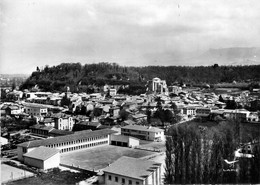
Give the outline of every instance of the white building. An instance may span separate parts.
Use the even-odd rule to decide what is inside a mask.
[[[5,137],[0,137],[0,144],[1,146],[4,145],[8,144],[8,139],[4,138]]]
[[[164,130],[154,127],[148,126],[132,125],[128,125],[126,126],[121,128],[121,133],[122,135],[131,136],[141,139],[146,140],[156,141],[157,140],[159,141],[164,140]]]
[[[42,169],[44,170],[53,168],[58,167],[59,167],[60,161],[60,156],[59,149],[52,148],[41,146],[40,146],[23,155],[24,159],[24,164]]]
[[[24,157],[22,156],[26,153],[31,151],[37,147],[42,146],[59,149],[60,153],[64,153],[72,151],[78,150],[95,147],[98,146],[107,145],[111,144],[111,134],[113,134],[117,132],[112,130],[106,129],[102,129],[104,130],[90,131],[80,131],[73,134],[62,136],[51,138],[50,138],[43,140],[36,140],[23,143],[17,145],[18,160],[24,162]]]
[[[160,185],[161,183],[161,163],[156,163],[152,161],[147,160],[143,160],[129,157],[123,156],[109,166],[107,168],[103,169],[104,175],[104,184],[107,185],[123,185],[121,184],[128,185]]]
[[[196,114],[196,107],[192,106],[187,106],[183,108],[183,114],[189,116],[195,116]]]
[[[75,123],[74,119],[72,117],[65,114],[58,114],[51,117],[54,119],[54,124],[55,122],[54,128],[55,128],[59,130],[67,130],[72,131],[73,127]]]
[[[167,85],[165,80],[160,80],[162,79],[155,77],[157,78],[153,78],[152,83],[152,91],[155,92],[164,93],[168,93],[168,90]]]

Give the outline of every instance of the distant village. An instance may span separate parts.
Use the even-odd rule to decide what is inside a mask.
[[[90,94],[84,93],[71,93],[69,87],[65,93],[42,92],[37,86],[30,90],[20,91],[16,89],[5,88],[1,89],[5,94],[5,100],[1,102],[0,108],[1,114],[1,140],[2,158],[12,166],[35,172],[46,172],[55,168],[83,171],[93,175],[87,180],[103,184],[162,184],[163,180],[164,158],[159,157],[164,155],[165,149],[164,143],[167,136],[167,131],[173,124],[180,124],[191,120],[216,122],[227,119],[237,119],[245,123],[260,124],[259,106],[260,108],[259,89],[253,89],[252,91],[228,88],[219,88],[214,91],[209,91],[209,87],[200,88],[192,87],[186,87],[185,84],[173,86],[167,86],[166,80],[154,78],[147,82],[147,93],[134,96],[117,93],[119,86],[106,85],[98,92]],[[99,151],[94,154],[90,151]],[[102,154],[108,158],[103,159]],[[89,158],[94,155],[95,159]],[[129,172],[129,168],[134,169]]]

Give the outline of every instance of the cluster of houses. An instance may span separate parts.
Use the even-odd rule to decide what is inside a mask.
[[[10,92],[15,98],[16,102],[5,102],[0,105],[1,116],[22,117],[34,117],[37,124],[30,127],[31,134],[45,139],[22,143],[17,146],[18,155],[18,159],[22,162],[28,165],[43,169],[53,168],[59,166],[60,160],[60,155],[67,152],[100,146],[113,145],[124,147],[134,147],[138,146],[140,140],[159,141],[164,140],[164,129],[145,124],[147,120],[146,112],[148,108],[153,114],[158,108],[158,97],[160,97],[160,104],[162,108],[174,112],[176,108],[182,121],[192,119],[196,117],[207,118],[211,115],[218,116],[252,122],[259,122],[259,114],[256,112],[251,112],[244,109],[224,109],[226,104],[219,101],[219,96],[214,93],[204,93],[198,89],[191,89],[174,86],[167,87],[166,81],[155,78],[146,86],[152,93],[142,94],[138,96],[122,95],[116,93],[116,89],[110,88],[106,86],[106,92],[89,94],[83,93],[76,93],[26,92],[16,91]],[[160,184],[161,180],[160,170],[161,164],[148,161],[143,161],[133,158],[123,157],[103,170],[105,174],[103,179],[105,184]],[[242,99],[251,96],[243,91],[240,96],[232,97],[229,95],[221,94],[224,98]],[[61,104],[65,97],[69,102],[68,106]],[[128,116],[123,119],[125,112]],[[136,170],[129,171],[129,167]],[[105,95],[109,92],[109,96]]]

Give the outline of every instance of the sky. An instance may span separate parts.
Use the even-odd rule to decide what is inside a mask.
[[[171,65],[181,65],[180,60],[186,57],[198,55],[212,48],[241,47],[260,47],[260,0],[254,0],[130,0],[14,0],[1,0],[0,5],[0,74],[14,74],[19,73],[30,74],[37,66],[42,67],[46,65],[52,66],[65,62],[95,63],[100,62],[114,62],[124,66]]]

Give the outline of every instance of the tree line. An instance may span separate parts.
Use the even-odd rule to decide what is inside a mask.
[[[240,127],[238,122],[234,121],[227,121],[211,129],[198,127],[193,125],[184,124],[172,127],[169,131],[169,134],[166,141],[165,178],[165,184],[187,184],[196,184],[201,183],[205,184],[220,183],[260,183],[260,145],[259,143],[254,147],[253,152],[254,158],[240,158],[235,160],[239,160],[232,168],[224,162],[224,160],[233,161],[234,159],[234,151],[239,148],[240,140]]]
[[[213,84],[225,82],[229,83],[234,81],[239,82],[251,82],[255,88],[259,87],[260,76],[259,72],[260,70],[260,65],[250,66],[219,66],[216,64],[212,66],[199,66],[195,67],[183,66],[157,66],[135,67],[131,67],[121,66],[115,63],[107,63],[103,62],[103,63],[81,65],[80,63],[63,63],[59,65],[51,67],[47,65],[41,69],[38,67],[25,82],[21,85],[21,89],[26,89],[31,88],[37,84],[42,89],[48,91],[62,91],[66,86],[70,86],[73,91],[80,91],[80,87],[85,86],[85,90],[93,85],[98,86],[102,86],[106,84],[113,85],[131,85],[137,88],[145,85],[147,81],[155,77],[158,77],[167,81],[167,85],[180,84],[184,83],[195,86],[204,83]]]

